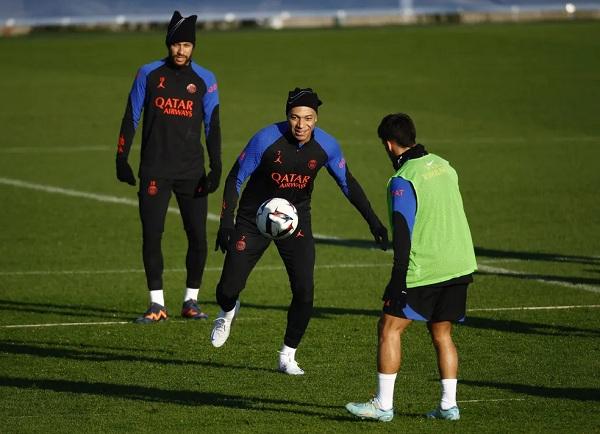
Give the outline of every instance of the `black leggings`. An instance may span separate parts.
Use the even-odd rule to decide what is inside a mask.
[[[207,255],[206,227],[207,209],[207,196],[200,197],[195,195],[195,190],[199,180],[189,180],[141,179],[140,184],[140,189],[138,193],[139,203],[139,209],[143,232],[143,260],[149,291],[162,289],[163,260],[161,242],[168,205],[171,196],[171,192],[175,193],[188,241],[188,246],[186,258],[186,267],[187,273],[186,286],[190,288],[199,288],[201,283]]]
[[[315,247],[309,218],[302,219],[296,231],[290,237],[283,240],[274,241],[287,270],[292,293],[292,300],[288,309],[286,330],[284,340],[285,345],[294,348],[298,346],[306,330],[312,314],[314,291],[314,281]],[[255,224],[238,217],[235,233],[231,240],[216,293],[217,301],[224,311],[229,311],[234,308],[235,303],[246,284],[247,279],[252,270],[270,243],[269,239],[260,234]]]

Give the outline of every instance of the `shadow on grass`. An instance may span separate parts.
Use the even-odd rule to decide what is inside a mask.
[[[463,326],[471,328],[488,329],[511,333],[532,334],[550,336],[581,337],[589,337],[596,338],[600,337],[600,330],[580,328],[555,324],[549,324],[528,322],[513,320],[503,320],[492,318],[487,318],[467,316]]]
[[[200,390],[166,390],[155,387],[69,380],[18,378],[2,376],[0,380],[0,386],[24,389],[46,390],[54,392],[80,394],[148,402],[174,404],[185,406],[207,406],[234,409],[281,412],[339,420],[347,420],[333,414],[331,410],[342,413],[343,409],[341,406],[322,405],[313,403],[308,403],[286,399],[279,399],[208,392],[204,392]]]
[[[520,252],[507,251],[475,247],[475,253],[478,258],[527,260],[538,261],[595,265],[600,266],[600,257],[596,257],[565,255],[550,253]],[[479,270],[475,273],[480,275],[501,276],[507,276],[513,278],[527,280],[546,281],[549,283],[564,283],[572,285],[600,285],[600,279],[595,278],[560,276],[519,272],[512,272],[508,270],[488,271]],[[317,244],[368,249],[376,248],[373,242],[365,240],[349,239],[338,239],[320,238],[315,240]],[[391,258],[389,262],[391,269],[392,263]]]
[[[0,299],[0,310],[13,312],[17,311],[21,312],[46,314],[56,314],[64,316],[90,317],[106,319],[107,317],[114,318],[139,316],[141,312],[134,312],[82,304],[62,304],[54,303],[26,302]]]
[[[90,349],[85,347],[81,348],[77,346],[67,346],[55,343],[34,344],[26,342],[4,341],[0,341],[0,353],[8,354],[27,355],[44,358],[58,358],[81,361],[108,362],[120,361],[129,362],[142,362],[163,365],[179,366],[219,368],[265,372],[280,375],[276,370],[261,367],[220,363],[209,361],[202,361],[191,359],[185,359],[154,357],[146,355],[126,353],[118,353],[96,349]]]
[[[347,315],[354,316],[379,316],[381,313],[381,309],[346,308],[348,307],[314,307],[312,315],[312,318],[327,319],[331,319],[335,316]],[[287,312],[288,310],[288,306],[282,305],[274,305],[262,304],[246,303],[242,301],[242,308],[245,309],[269,310]]]
[[[478,257],[510,259],[529,260],[547,262],[572,263],[577,264],[600,265],[600,257],[571,255],[565,255],[557,253],[520,252],[509,251],[493,249],[489,249],[481,247],[475,247],[475,252]]]
[[[553,387],[529,385],[525,384],[507,383],[484,381],[460,380],[460,384],[476,387],[483,387],[494,388],[504,390],[509,390],[516,393],[547,398],[566,399],[580,401],[600,401],[600,389],[596,388]]]
[[[525,261],[562,262],[568,262],[576,264],[600,265],[600,257],[592,256],[566,255],[558,253],[520,252],[516,252],[508,250],[490,249],[475,246],[475,253],[478,257],[502,259],[519,259]],[[315,243],[327,246],[352,247],[362,249],[380,249],[373,240],[342,239],[338,238],[326,238],[315,238]]]
[[[565,255],[557,253],[521,252],[493,249],[475,246],[475,252],[477,257],[495,259],[508,259],[527,260],[547,262],[574,263],[579,264],[596,265],[600,266],[600,257],[572,255]],[[368,249],[379,249],[373,240],[350,239],[315,238],[316,244],[334,246]]]

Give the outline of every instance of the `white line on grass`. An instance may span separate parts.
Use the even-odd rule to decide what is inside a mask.
[[[46,327],[69,326],[77,326],[100,325],[119,325],[128,324],[132,321],[118,321],[120,322],[112,321],[113,322],[107,321],[105,322],[87,322],[65,323],[52,323],[32,324],[6,325],[0,326],[2,328],[33,328]]]
[[[600,293],[600,287],[598,286],[580,283],[574,283],[551,279],[538,277],[529,279],[533,281],[552,284],[569,288],[582,290],[596,293]],[[507,276],[513,276],[518,277],[530,275],[532,273],[526,272],[516,271],[498,267],[494,267],[480,264],[478,264],[479,271]]]
[[[468,312],[498,311],[515,311],[538,310],[561,310],[583,308],[600,308],[600,305],[567,305],[563,306],[536,306],[514,307],[486,308],[477,308],[467,309]]]
[[[0,328],[9,328],[13,329],[20,328],[37,328],[46,327],[69,326],[109,325],[116,325],[131,324],[131,321],[107,321],[105,322],[86,322],[64,323],[52,323],[28,324],[0,325]],[[481,311],[503,311],[526,310],[557,310],[583,308],[600,308],[600,305],[574,305],[572,306],[550,306],[528,307],[517,307],[495,308],[483,308],[467,309],[468,312]],[[250,320],[252,319],[261,320],[261,318],[240,318],[235,321],[244,320]],[[168,320],[171,322],[189,322],[189,320]]]
[[[133,199],[109,195],[86,192],[47,185],[34,183],[15,179],[0,177],[0,184],[29,189],[54,194],[60,194],[68,196],[93,200],[106,203],[114,203],[138,207],[138,201]],[[208,213],[208,219],[214,221],[218,221],[219,217],[213,213]],[[169,207],[168,212],[179,214],[179,209],[174,207]]]
[[[93,200],[106,203],[114,203],[138,207],[138,201],[133,199],[109,195],[93,193],[36,183],[10,178],[0,177],[0,184],[29,189],[54,194],[60,194],[68,196]],[[340,238],[314,233],[315,239],[324,239],[337,240]],[[208,220],[215,221],[221,220],[217,215],[209,212],[207,215]],[[174,207],[168,207],[168,212],[180,214],[179,208]]]

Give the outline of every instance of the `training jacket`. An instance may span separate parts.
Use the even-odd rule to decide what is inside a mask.
[[[255,218],[258,207],[268,199],[277,197],[286,199],[295,206],[301,219],[310,218],[310,202],[314,181],[319,170],[325,166],[344,194],[357,209],[370,226],[376,224],[378,220],[360,185],[351,175],[339,145],[335,138],[319,128],[315,128],[311,139],[303,145],[299,144],[290,131],[288,122],[284,121],[266,127],[254,135],[237,159],[229,173],[225,182],[221,221],[223,227],[234,227],[234,212],[239,199],[238,217],[255,224]],[[241,188],[248,178],[247,184],[240,198]]]
[[[193,62],[183,67],[174,66],[167,58],[142,66],[138,71],[129,95],[119,135],[117,158],[127,158],[130,151],[134,135],[143,111],[143,123],[140,165],[138,175],[144,177],[175,179],[198,179],[204,175],[204,151],[201,141],[201,131],[203,123],[211,170],[220,176],[221,170],[220,152],[221,140],[219,117],[219,102],[216,78],[213,73]]]

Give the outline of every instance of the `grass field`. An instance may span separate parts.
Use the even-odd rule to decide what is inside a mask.
[[[439,393],[433,352],[423,325],[415,324],[404,337],[404,362],[396,386],[396,418],[389,424],[356,421],[342,407],[349,400],[367,400],[375,390],[375,330],[382,291],[389,275],[391,254],[372,249],[367,227],[324,171],[313,196],[313,229],[328,238],[317,243],[315,314],[297,356],[307,375],[293,379],[274,371],[290,297],[286,275],[273,248],[267,252],[243,291],[240,317],[227,344],[217,351],[208,342],[212,322],[187,323],[177,319],[184,283],[185,240],[178,215],[169,213],[164,240],[166,300],[173,316],[167,323],[142,328],[128,322],[146,308],[146,292],[140,252],[140,230],[133,188],[115,181],[113,161],[117,135],[128,91],[138,66],[163,56],[163,34],[37,34],[26,38],[0,39],[0,307],[0,416],[3,432],[109,432],[113,431],[210,432],[600,432],[600,197],[600,121],[600,22],[289,31],[248,31],[199,34],[196,61],[217,73],[221,94],[224,168],[228,169],[246,140],[263,125],[282,119],[286,92],[296,86],[313,86],[325,102],[320,112],[320,126],[339,138],[350,166],[382,218],[385,214],[384,188],[391,169],[374,133],[381,116],[394,111],[408,111],[416,121],[420,143],[451,161],[460,173],[461,187],[481,269],[470,291],[468,322],[455,330],[461,363],[458,397],[463,419],[456,423],[430,422],[419,416],[436,405]],[[218,312],[213,293],[224,258],[211,250],[200,298],[211,318]],[[221,189],[209,199],[210,213],[218,214]],[[209,243],[213,244],[217,226],[215,219],[208,221]],[[132,153],[137,164],[139,133]]]

